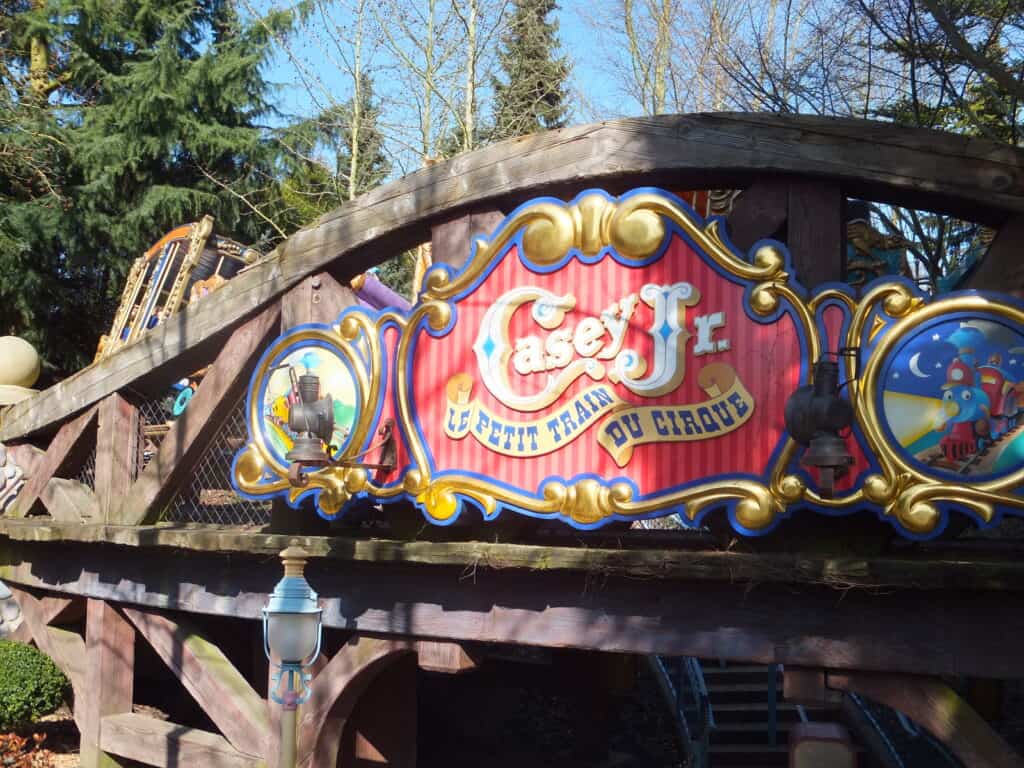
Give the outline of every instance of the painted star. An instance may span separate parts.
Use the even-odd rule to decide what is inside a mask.
[[[1017,359],[1012,359],[1009,361],[1011,365],[1016,365],[1017,363]]]
[[[893,379],[898,379],[900,376],[899,372],[894,372],[893,375]]]
[[[936,370],[937,369],[941,369],[942,368],[942,364],[941,362],[937,362],[935,365]]]
[[[934,341],[938,341],[942,338],[941,337],[939,333],[934,333],[932,336],[932,340]]]

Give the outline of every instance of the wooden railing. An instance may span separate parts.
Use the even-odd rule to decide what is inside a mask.
[[[10,441],[48,431],[113,394],[130,387],[138,391],[208,361],[237,325],[268,308],[304,279],[323,270],[348,278],[400,251],[429,240],[439,224],[482,210],[507,210],[531,195],[568,193],[596,185],[615,192],[639,185],[657,184],[675,189],[764,186],[771,188],[737,214],[733,227],[763,233],[786,220],[786,210],[792,210],[789,248],[799,252],[801,239],[811,251],[802,259],[793,252],[807,284],[826,274],[821,267],[833,257],[821,248],[840,236],[842,197],[851,196],[952,214],[1000,227],[1007,223],[1014,239],[1024,225],[1016,215],[1024,212],[1024,151],[983,140],[872,122],[811,117],[738,114],[700,114],[612,121],[505,141],[417,172],[365,194],[294,234],[266,261],[234,279],[210,300],[198,302],[128,347],[9,410],[0,427],[0,441]],[[1004,287],[1008,277],[1024,284],[1024,266],[1014,273],[980,269],[978,278]],[[993,251],[1005,249],[998,238]],[[455,244],[465,252],[468,240]]]
[[[974,279],[977,286],[1002,288],[1024,287],[1024,267],[1016,257],[1024,226],[1024,151],[986,141],[865,121],[738,114],[704,114],[615,121],[510,140],[414,173],[348,203],[285,241],[271,257],[109,357],[6,411],[0,423],[0,435],[23,465],[30,465],[30,478],[12,511],[21,518],[44,506],[58,522],[153,523],[183,481],[244,390],[250,371],[269,338],[297,322],[328,321],[356,300],[346,279],[401,250],[430,239],[435,260],[459,265],[468,255],[472,235],[487,232],[522,199],[543,194],[568,195],[599,185],[614,192],[640,185],[661,185],[671,189],[741,187],[745,190],[726,222],[732,241],[743,251],[765,236],[783,232],[800,280],[808,287],[841,277],[846,244],[843,230],[844,200],[854,196],[968,217],[1001,229]],[[160,392],[183,374],[212,365],[186,412],[165,435],[155,459],[138,472],[138,397]],[[92,496],[53,479],[71,478],[95,451],[95,482]],[[48,438],[45,455],[31,446]]]

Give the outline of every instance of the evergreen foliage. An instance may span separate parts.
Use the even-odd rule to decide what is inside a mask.
[[[7,640],[0,640],[0,731],[23,727],[56,710],[65,698],[69,688],[68,680],[51,659],[32,646]]]
[[[374,95],[372,79],[364,76],[360,90],[359,126],[355,143],[356,161],[353,175],[352,153],[355,107],[354,98],[336,107],[328,108],[313,118],[299,121],[281,131],[278,136],[281,153],[281,196],[285,211],[281,219],[290,231],[315,221],[321,215],[383,182],[391,172],[391,165],[384,151],[384,137],[378,123],[382,109]]]
[[[130,263],[170,228],[212,213],[219,233],[257,245],[273,236],[264,221],[252,213],[252,204],[273,202],[273,149],[257,123],[270,112],[260,69],[269,51],[272,33],[289,25],[288,14],[276,14],[256,24],[242,25],[230,0],[129,0],[117,3],[36,0],[9,6],[3,20],[10,41],[0,52],[6,110],[0,122],[0,159],[0,181],[0,332],[25,336],[39,348],[50,377],[65,376],[88,362],[114,311]]]
[[[565,126],[568,118],[568,98],[566,83],[569,73],[569,65],[566,57],[556,57],[558,23],[549,18],[557,7],[556,0],[515,0],[507,30],[503,35],[499,61],[504,78],[494,80],[495,102],[491,139],[496,140]]]

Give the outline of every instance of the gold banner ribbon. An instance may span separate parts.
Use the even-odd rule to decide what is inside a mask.
[[[491,451],[514,457],[533,457],[553,452],[574,441],[601,417],[623,404],[607,384],[594,385],[577,395],[565,405],[538,419],[520,421],[498,416],[479,401],[470,399],[474,381],[468,374],[460,373],[450,378],[446,388],[447,408],[444,428],[446,435],[454,439],[461,439],[469,435]]]
[[[619,467],[623,467],[630,462],[634,446],[655,442],[684,442],[706,440],[730,433],[746,423],[754,411],[754,400],[730,366],[720,363],[715,363],[702,368],[697,382],[712,398],[704,402],[685,405],[633,406],[620,410],[603,422],[597,438],[600,445],[608,452]]]
[[[710,439],[734,431],[748,421],[754,410],[754,400],[730,366],[720,363],[713,363],[703,367],[698,376],[698,383],[712,399],[690,405],[634,406],[623,402],[606,383],[593,385],[553,412],[536,419],[518,421],[499,416],[471,396],[475,381],[469,374],[459,373],[449,379],[446,388],[447,407],[444,427],[445,435],[458,440],[470,435],[481,445],[494,452],[513,457],[533,457],[551,453],[573,442],[604,416],[597,439],[619,467],[624,467],[630,461],[634,446],[654,442],[683,442]]]

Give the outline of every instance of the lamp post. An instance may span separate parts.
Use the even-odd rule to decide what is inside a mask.
[[[263,612],[264,649],[271,666],[277,668],[270,685],[269,698],[282,706],[279,768],[293,768],[296,764],[296,737],[297,707],[309,698],[311,676],[304,670],[316,661],[320,653],[322,632],[321,610],[318,604],[318,597],[303,575],[308,553],[293,544],[280,553],[284,568],[284,577],[278,582]]]

